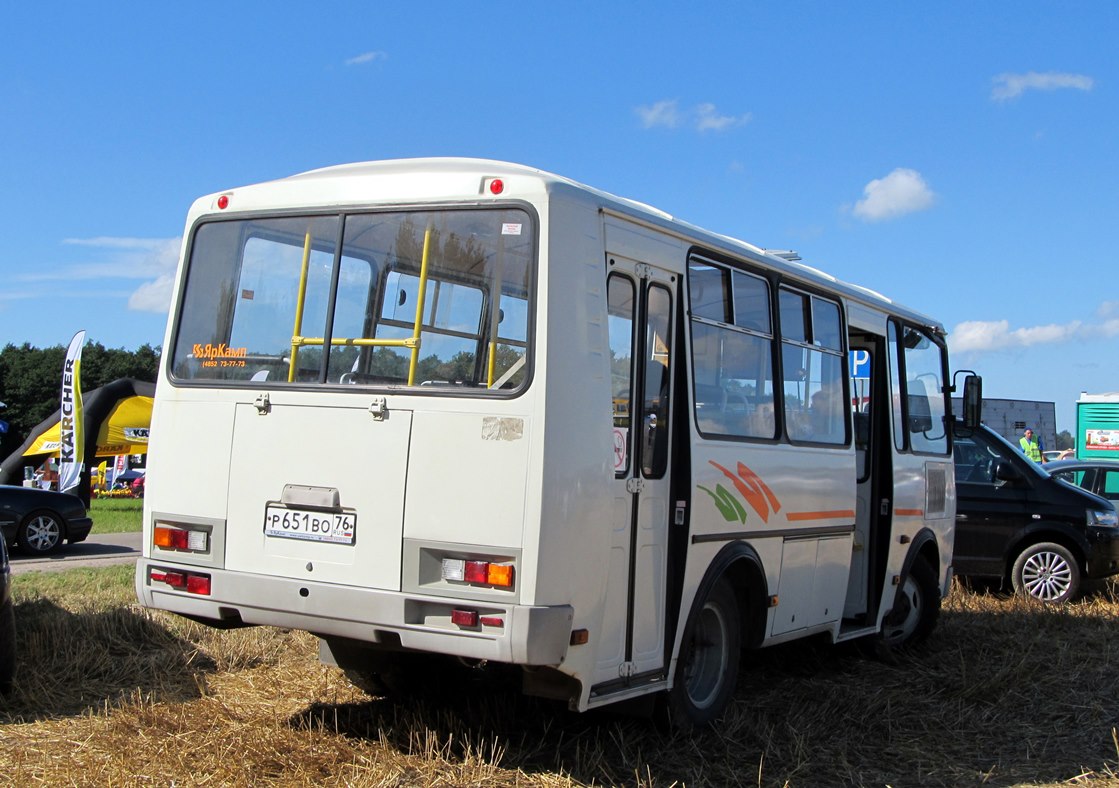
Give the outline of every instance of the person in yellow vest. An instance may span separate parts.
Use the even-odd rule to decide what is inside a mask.
[[[1022,451],[1028,459],[1040,464],[1045,461],[1038,442],[1035,437],[1032,429],[1027,428],[1019,442]]]

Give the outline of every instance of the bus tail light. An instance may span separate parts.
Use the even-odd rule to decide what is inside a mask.
[[[443,558],[441,576],[443,580],[468,583],[472,585],[489,586],[501,588],[513,588],[515,572],[513,564],[503,564],[479,560],[474,560]]]
[[[149,573],[150,582],[163,583],[172,588],[186,591],[192,594],[208,596],[211,594],[211,576],[207,574],[152,568]]]
[[[165,550],[176,550],[198,552],[204,552],[208,550],[209,542],[207,531],[189,529],[161,524],[157,524],[153,530],[153,543],[158,547]]]

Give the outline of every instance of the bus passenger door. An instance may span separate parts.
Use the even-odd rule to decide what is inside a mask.
[[[874,624],[884,582],[890,543],[893,479],[892,451],[893,447],[889,417],[890,395],[885,337],[865,330],[850,332],[853,427],[856,456],[857,503],[851,567],[844,613],[844,629],[858,630]]]
[[[607,262],[615,453],[614,500],[610,565],[603,632],[594,683],[600,692],[619,691],[632,681],[655,680],[664,667],[666,551],[670,513],[671,399],[674,350],[672,346],[676,278],[668,272],[611,254]]]

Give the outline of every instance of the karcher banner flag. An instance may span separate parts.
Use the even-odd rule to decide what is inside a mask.
[[[76,333],[71,341],[67,352],[62,375],[60,418],[59,481],[59,491],[65,491],[78,485],[81,477],[84,459],[84,428],[82,406],[80,377],[81,353],[85,338],[84,330]]]

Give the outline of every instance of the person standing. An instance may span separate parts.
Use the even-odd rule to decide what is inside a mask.
[[[1026,428],[1023,436],[1019,441],[1021,449],[1028,459],[1040,464],[1044,462],[1044,458],[1037,440],[1032,429]]]

